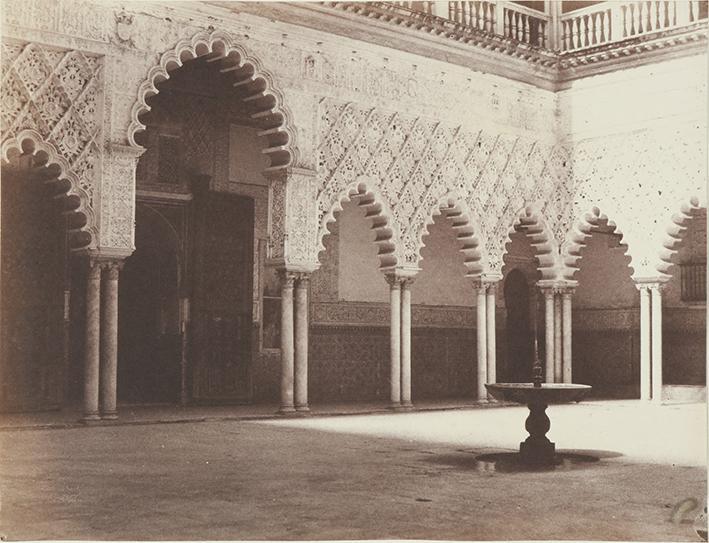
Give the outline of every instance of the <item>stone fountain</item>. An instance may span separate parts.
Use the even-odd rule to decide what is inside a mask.
[[[555,444],[546,437],[551,425],[550,420],[546,413],[546,408],[551,404],[578,402],[591,390],[591,386],[579,384],[561,383],[542,383],[542,366],[538,356],[537,342],[535,337],[533,375],[532,383],[498,383],[485,385],[490,394],[498,400],[513,402],[527,405],[529,409],[529,415],[525,423],[525,427],[529,434],[526,440],[520,443],[519,457],[523,463],[534,465],[552,465],[556,463],[555,450]]]

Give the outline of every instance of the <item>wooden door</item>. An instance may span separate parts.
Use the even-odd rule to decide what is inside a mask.
[[[211,192],[195,193],[194,210],[194,223],[195,231],[193,251],[194,258],[191,327],[192,395],[195,402],[245,402],[250,400],[251,391],[250,380],[253,282],[254,204],[250,198]]]

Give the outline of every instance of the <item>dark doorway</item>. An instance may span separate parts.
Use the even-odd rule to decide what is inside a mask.
[[[192,397],[195,402],[216,403],[247,402],[251,400],[251,388],[250,375],[252,354],[251,350],[253,329],[252,309],[253,305],[254,233],[254,201],[247,197],[197,190],[194,201],[194,246],[193,293],[191,315],[191,341],[190,358],[192,366]]]
[[[66,218],[62,213],[64,199],[56,198],[56,188],[42,178],[34,164],[32,154],[15,158],[2,168],[1,200],[2,204],[0,250],[2,254],[1,284],[2,308],[0,326],[0,411],[26,411],[58,408],[63,400],[64,382],[68,361],[68,318],[65,319],[65,290],[69,291],[67,266],[68,260]]]
[[[136,211],[136,251],[126,261],[119,284],[119,341],[118,392],[120,401],[131,403],[176,403],[180,401],[181,391],[181,340],[179,296],[179,239],[177,233],[157,208],[146,204],[138,204]]]
[[[533,333],[530,321],[530,301],[528,281],[526,276],[520,269],[513,269],[506,277],[504,283],[504,295],[507,314],[506,322],[507,358],[505,381],[511,382],[529,382],[532,376],[533,354]]]

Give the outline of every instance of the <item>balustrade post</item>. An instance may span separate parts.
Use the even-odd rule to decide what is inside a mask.
[[[624,37],[623,6],[617,3],[610,3],[610,29],[608,35],[608,39],[611,41],[616,41],[620,40]]]
[[[501,0],[497,0],[494,5],[495,10],[494,27],[494,33],[500,36],[505,36],[505,11],[504,4]]]
[[[449,2],[445,1],[435,0],[430,3],[431,14],[435,16],[448,19],[450,14],[449,13]]]
[[[680,1],[675,3],[675,12],[676,16],[675,25],[679,26],[689,24],[691,21],[691,12],[690,3],[687,1]]]

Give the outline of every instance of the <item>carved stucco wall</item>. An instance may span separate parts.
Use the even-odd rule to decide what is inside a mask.
[[[103,114],[103,59],[76,50],[66,49],[56,50],[34,43],[2,41],[2,86],[3,100],[1,128],[4,142],[18,137],[21,133],[36,134],[37,143],[46,143],[55,150],[57,155],[66,160],[66,170],[61,174],[72,182],[71,192],[79,195],[89,223],[87,227],[92,234],[92,243],[96,246],[99,227],[95,204],[99,199],[99,188],[103,154],[102,136]]]
[[[504,243],[522,208],[534,205],[546,231],[546,252],[564,245],[568,270],[557,263],[546,267],[567,276],[572,272],[584,215],[595,206],[618,223],[630,248],[636,275],[649,274],[664,263],[661,246],[668,241],[666,231],[679,207],[703,188],[705,138],[702,127],[680,126],[675,131],[645,126],[606,138],[602,127],[590,136],[577,132],[554,143],[559,114],[562,133],[569,115],[566,99],[540,89],[398,51],[250,15],[224,18],[167,6],[97,3],[63,0],[6,1],[2,22],[8,36],[46,44],[33,46],[45,52],[42,63],[29,64],[54,75],[48,88],[58,89],[56,68],[65,55],[92,71],[87,84],[97,86],[92,94],[101,103],[101,81],[111,91],[97,108],[98,124],[92,127],[84,114],[73,126],[69,122],[83,98],[79,93],[69,103],[54,99],[69,115],[50,122],[78,130],[90,155],[109,141],[125,145],[139,87],[163,52],[207,29],[225,32],[273,72],[297,135],[297,166],[319,169],[316,180],[295,179],[291,190],[281,183],[272,184],[272,244],[287,236],[292,243],[289,256],[296,262],[314,263],[325,216],[351,180],[363,175],[372,180],[386,197],[401,238],[397,248],[402,264],[415,265],[418,261],[422,235],[441,196],[454,195],[477,221],[481,263],[487,272],[499,272]],[[133,243],[122,229],[131,223],[130,178],[122,165],[135,160],[122,152],[114,157],[99,157],[98,165],[105,168],[104,183],[116,183],[116,189],[103,189],[87,181],[82,190],[111,196],[100,204],[101,246],[122,246]],[[13,122],[41,96],[41,86],[33,94],[14,91],[20,97]],[[81,179],[91,179],[90,165],[79,162],[80,156],[65,149],[86,172]],[[679,66],[670,80],[689,78],[689,68]],[[625,86],[642,90],[642,78],[634,75]],[[706,84],[688,91],[696,97],[706,96]],[[317,200],[317,208],[310,209],[305,193]],[[573,100],[574,111],[584,111],[583,101]],[[296,215],[288,219],[276,214],[290,210]],[[601,76],[592,83],[600,89],[605,84]],[[617,95],[617,76],[609,87]],[[76,140],[62,137],[65,146]]]
[[[392,214],[391,219],[400,236],[398,257],[401,265],[417,266],[425,228],[441,199],[450,194],[464,203],[477,220],[485,271],[500,273],[505,240],[521,209],[533,204],[545,218],[554,244],[560,244],[570,222],[572,194],[566,182],[571,166],[566,148],[526,136],[501,133],[349,103],[326,99],[321,104],[318,170],[318,220],[322,237],[333,210],[350,186],[364,180],[376,186]]]

